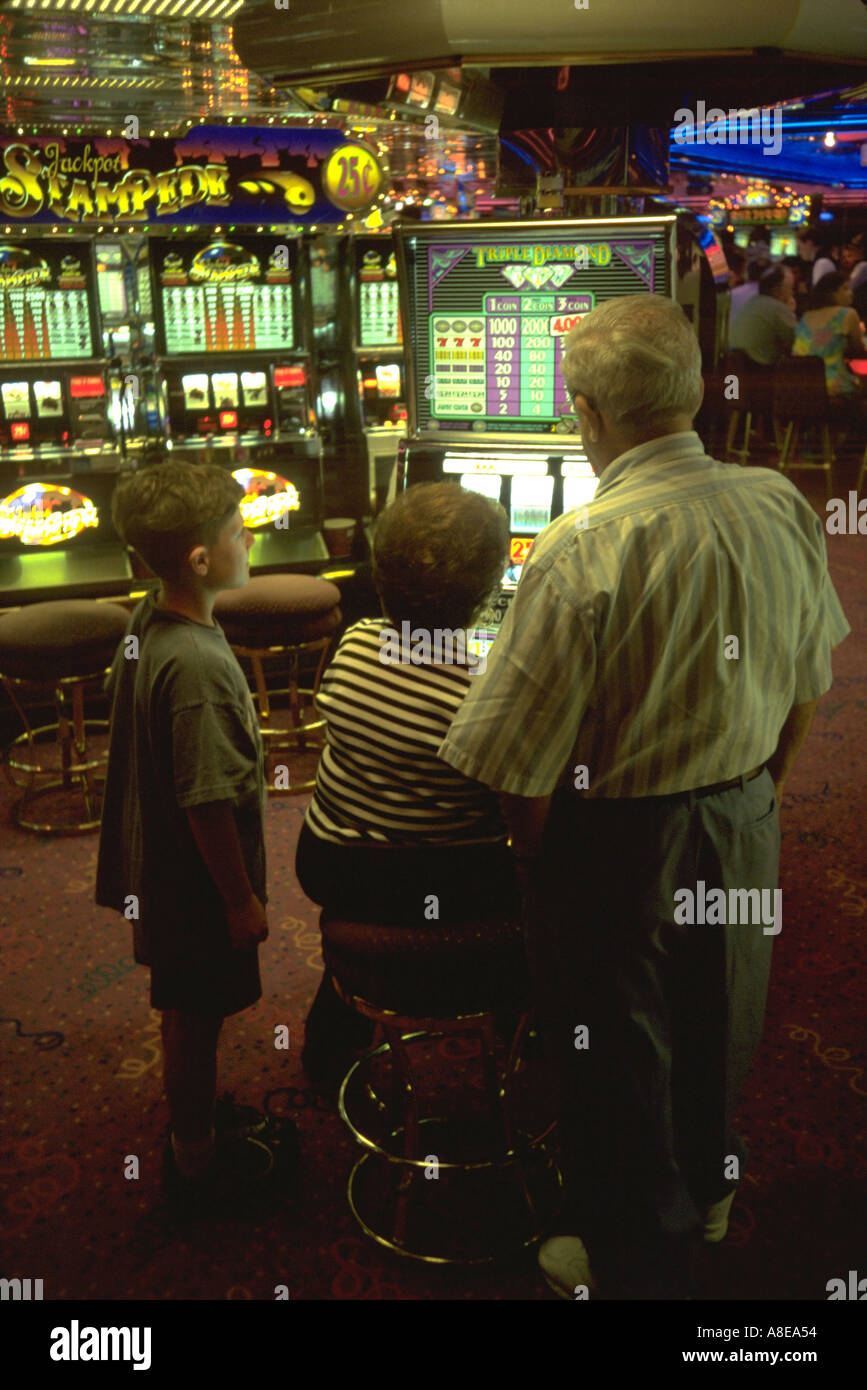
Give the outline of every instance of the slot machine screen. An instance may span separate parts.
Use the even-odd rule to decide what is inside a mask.
[[[514,475],[511,482],[511,501],[510,528],[512,532],[536,535],[550,523],[554,480],[552,476],[538,477]]]
[[[23,246],[0,242],[0,359],[3,365],[43,360],[90,359],[103,356],[101,350],[95,350],[96,338],[93,310],[96,296],[92,249],[89,243],[65,240],[56,244],[39,241]]]
[[[354,243],[359,347],[398,346],[402,344],[396,260],[393,240],[389,237],[357,237]]]
[[[249,407],[266,407],[268,403],[267,381],[265,371],[243,371],[241,375],[241,385],[245,405]]]
[[[235,409],[238,404],[238,374],[234,372],[212,373],[211,381],[215,406],[217,410]]]
[[[413,431],[510,434],[573,433],[575,425],[560,368],[565,336],[582,317],[606,299],[637,293],[671,294],[675,218],[667,217],[508,224],[489,229],[470,226],[399,228],[395,234],[407,306],[408,340],[412,354]]]
[[[501,494],[501,479],[499,475],[476,474],[462,474],[459,482],[463,488],[477,493],[499,503]]]
[[[127,296],[123,268],[122,250],[119,246],[109,245],[102,245],[98,248],[97,261],[97,286],[101,311],[104,316],[119,317],[126,315],[128,311]]]
[[[146,320],[153,319],[153,299],[149,268],[145,266],[138,266],[136,272],[136,279],[138,299],[138,308],[140,316]]]
[[[37,417],[41,419],[62,417],[63,413],[62,394],[62,388],[60,380],[34,381],[33,388],[36,405]]]
[[[786,256],[797,255],[798,250],[796,234],[793,229],[787,227],[783,229],[775,229],[770,232],[770,256],[776,260]]]
[[[3,404],[3,409],[6,420],[11,422],[31,419],[31,406],[28,385],[28,381],[7,381],[0,384],[0,398]]]
[[[598,478],[589,476],[569,476],[563,478],[563,509],[564,513],[574,510],[589,503],[595,494],[598,484]]]
[[[300,329],[297,295],[297,246],[295,240],[232,235],[232,239],[184,241],[154,237],[150,242],[150,261],[154,290],[158,351],[165,356],[222,352],[285,351],[298,348]]]

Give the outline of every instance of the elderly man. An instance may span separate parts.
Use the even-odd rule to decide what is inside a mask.
[[[707,456],[691,424],[702,398],[701,352],[680,307],[658,296],[629,296],[608,302],[585,317],[569,336],[562,370],[600,486],[589,508],[561,516],[538,537],[483,675],[469,691],[439,752],[445,762],[500,792],[527,893],[526,925],[539,1017],[559,1095],[561,1138],[569,1202],[561,1235],[543,1245],[539,1261],[550,1284],[568,1298],[594,1278],[603,1293],[620,1298],[691,1297],[701,1239],[721,1240],[746,1153],[732,1126],[733,1110],[760,1040],[773,936],[780,930],[778,799],[821,696],[832,684],[830,651],[850,630],[828,575],[822,523],[796,488],[777,472],[718,463]],[[754,889],[775,911],[762,917],[737,909]],[[718,910],[703,911],[713,889]]]

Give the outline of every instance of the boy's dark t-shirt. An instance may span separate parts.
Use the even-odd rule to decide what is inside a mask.
[[[133,919],[135,960],[174,977],[196,976],[206,994],[209,981],[223,981],[232,964],[224,905],[190,830],[185,808],[217,801],[231,801],[243,857],[252,890],[263,903],[267,902],[263,821],[265,785],[261,734],[246,679],[219,625],[212,628],[156,606],[150,593],[133,612],[127,633],[138,637],[138,659],[125,657],[128,641],[120,643],[105,687],[112,698],[112,730],[97,868],[96,902],[124,913],[130,894],[138,899],[138,920]],[[185,1002],[161,1003],[152,998],[155,1007],[183,1007]]]

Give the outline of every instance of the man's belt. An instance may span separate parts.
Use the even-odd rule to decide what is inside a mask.
[[[697,799],[715,795],[741,785],[741,776],[698,789],[693,793]],[[752,781],[765,770],[765,764],[744,775],[744,781]]]

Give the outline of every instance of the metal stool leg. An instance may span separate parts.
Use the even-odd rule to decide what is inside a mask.
[[[419,1128],[420,1124],[418,1097],[407,1052],[399,1029],[387,1028],[386,1034],[395,1064],[403,1099],[403,1145],[404,1157],[410,1162],[403,1170],[398,1181],[397,1198],[393,1231],[395,1243],[400,1246],[406,1245],[410,1201],[418,1176],[417,1170],[411,1166],[420,1156]]]
[[[507,1209],[506,1226],[515,1233],[516,1247],[526,1248],[538,1240],[559,1205],[563,1176],[545,1144],[555,1127],[553,1120],[539,1134],[518,1137],[513,1110],[513,1085],[529,1020],[522,1016],[512,1042],[505,1074],[496,1061],[494,1018],[488,1012],[448,1019],[413,1017],[380,1010],[338,987],[338,993],[366,1017],[376,1017],[388,1041],[352,1067],[340,1090],[339,1113],[353,1135],[366,1151],[351,1170],[347,1193],[351,1211],[366,1235],[392,1252],[430,1264],[486,1264],[511,1252],[511,1242],[503,1237],[498,1194],[503,1194]],[[427,1156],[423,1155],[425,1126],[433,1126],[447,1145],[450,1121],[421,1115],[417,1083],[408,1047],[431,1036],[480,1036],[485,1050],[483,1061],[495,1132],[494,1151],[459,1160],[438,1153],[435,1185],[425,1183]],[[361,1095],[369,1093],[368,1067],[379,1056],[391,1056],[393,1085],[403,1101],[396,1128],[377,1137],[359,1128],[355,1107]],[[480,1240],[466,1237],[467,1202],[472,1211],[479,1210],[487,1253],[479,1254]],[[453,1231],[448,1224],[449,1210],[458,1217]]]
[[[101,792],[97,784],[98,773],[107,765],[107,753],[88,756],[87,741],[89,732],[108,732],[108,720],[86,720],[84,702],[86,685],[104,678],[105,671],[86,676],[62,678],[52,687],[57,722],[33,728],[14,688],[28,689],[42,697],[52,688],[48,683],[4,676],[2,682],[22,720],[25,732],[12,740],[4,752],[3,762],[10,780],[23,793],[13,808],[13,817],[19,828],[37,833],[82,834],[98,828],[101,816]],[[37,819],[35,805],[45,796],[61,791],[75,793],[83,803],[84,819],[53,821]],[[48,764],[38,740],[41,735],[52,735],[51,746],[55,751],[55,760]],[[26,755],[18,754],[22,747],[27,749]]]

